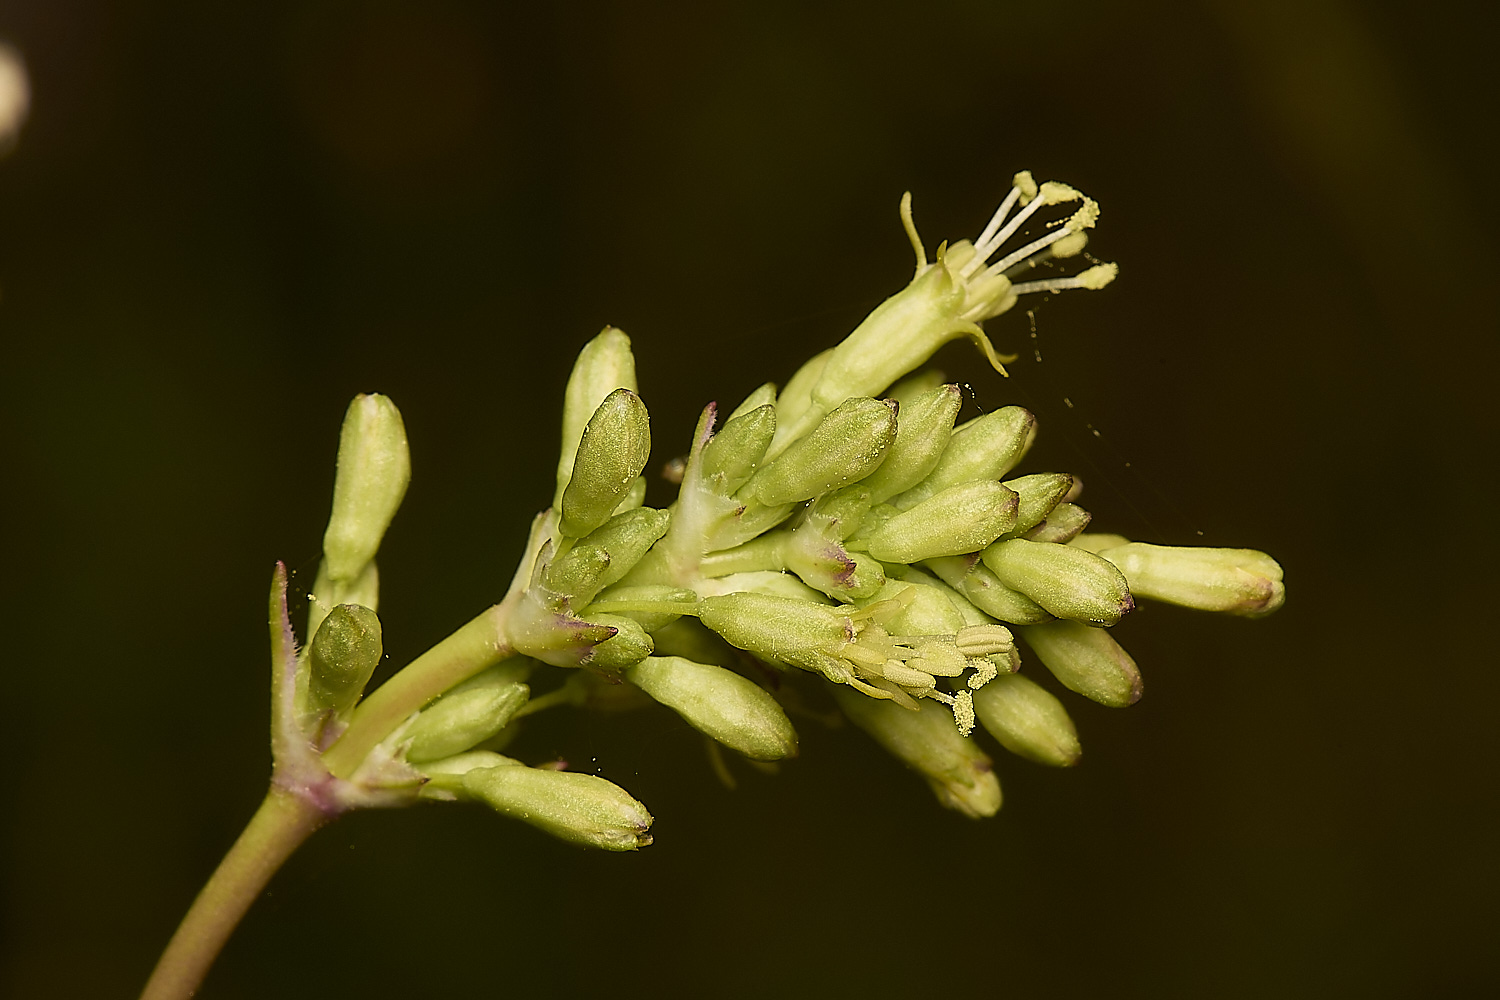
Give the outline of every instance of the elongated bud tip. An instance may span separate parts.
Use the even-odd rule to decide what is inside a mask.
[[[1203,610],[1223,612],[1249,617],[1260,617],[1276,611],[1285,601],[1282,567],[1272,558],[1257,550],[1197,547],[1172,547],[1133,542],[1101,549],[1100,555],[1118,567],[1128,580],[1133,591],[1143,597]]]
[[[653,818],[643,805],[618,786],[602,778],[573,772],[514,766],[498,766],[470,770],[462,775],[463,790],[502,814],[519,819],[561,839],[584,846],[614,851],[636,850],[653,842],[649,831]]]
[[[349,581],[359,576],[375,556],[382,539],[406,492],[411,472],[407,438],[400,412],[387,396],[373,394],[356,396],[347,410],[341,433],[332,511],[324,539],[325,564],[333,581]]]

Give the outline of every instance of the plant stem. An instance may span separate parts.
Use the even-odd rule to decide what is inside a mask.
[[[193,903],[164,952],[144,990],[141,1000],[175,1000],[192,997],[232,932],[272,876],[307,837],[330,818],[304,798],[273,788]]]
[[[488,609],[394,675],[360,703],[347,730],[323,755],[324,766],[335,776],[346,779],[359,767],[371,750],[394,731],[406,718],[454,685],[514,654],[505,629],[513,599],[509,597],[503,602]]]

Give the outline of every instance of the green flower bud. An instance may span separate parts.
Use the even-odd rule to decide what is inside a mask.
[[[948,444],[963,399],[958,385],[939,386],[899,405],[897,435],[880,467],[860,484],[871,493],[872,502],[882,502],[916,486],[934,469]]]
[[[367,607],[351,604],[336,606],[321,623],[310,645],[308,662],[307,709],[315,713],[330,709],[336,717],[344,717],[354,708],[383,655],[382,628],[377,615]]]
[[[349,581],[335,581],[329,576],[326,560],[321,563],[313,588],[309,595],[307,635],[316,635],[318,629],[331,609],[340,604],[356,604],[373,610],[378,610],[379,586],[379,573],[377,564],[373,559],[358,576]]]
[[[944,557],[924,562],[936,575],[979,609],[994,618],[1013,624],[1035,624],[1052,620],[1053,616],[1045,609],[1025,595],[1004,585],[987,567],[969,557]]]
[[[852,722],[871,736],[885,749],[925,779],[943,805],[973,818],[993,816],[1001,806],[1001,790],[990,758],[970,739],[957,733],[950,715],[934,702],[922,701],[917,711],[911,711],[893,703],[866,698],[844,688],[835,688],[834,694],[839,706]]]
[[[776,386],[772,383],[765,383],[754,391],[737,407],[728,416],[725,421],[731,421],[764,405],[775,405],[777,401],[777,393]]]
[[[1070,475],[1055,473],[1043,473],[1007,480],[1004,485],[1015,492],[1019,499],[1015,525],[1006,531],[1006,537],[1020,536],[1042,522],[1073,488],[1074,478]]]
[[[1285,595],[1281,566],[1267,555],[1255,550],[1199,547],[1168,547],[1135,542],[1102,550],[1099,554],[1122,570],[1133,594],[1201,610],[1225,612],[1255,618],[1273,612],[1284,603]]]
[[[561,594],[568,595],[576,608],[592,602],[599,591],[622,579],[657,541],[665,535],[672,517],[668,510],[639,507],[615,515],[580,541],[547,568],[544,578],[546,586]]]
[[[613,514],[617,515],[642,506],[644,502],[647,486],[646,476],[636,476],[625,495],[614,509]]]
[[[511,766],[500,766],[472,769],[462,775],[462,788],[468,795],[481,800],[500,813],[521,820],[565,841],[612,851],[634,850],[653,842],[648,830],[653,820],[643,805],[615,784],[595,776],[567,771]]]
[[[875,596],[874,600],[888,600],[901,599],[905,606],[885,623],[885,627],[893,633],[909,635],[953,635],[967,624],[946,593],[932,586],[904,579],[890,580]]]
[[[1112,564],[1097,555],[1072,546],[1012,539],[995,543],[984,551],[982,558],[1002,584],[1020,592],[1057,617],[1108,626],[1116,623],[1135,606],[1126,580]]]
[[[1072,503],[1059,503],[1042,521],[1020,536],[1032,541],[1066,544],[1072,541],[1082,533],[1090,522],[1092,515],[1084,509]]]
[[[620,387],[634,392],[637,388],[634,360],[629,339],[621,330],[607,327],[584,347],[577,358],[566,388],[562,424],[562,436],[554,506],[561,505],[563,493],[572,477],[575,459],[586,425],[609,394]]]
[[[808,508],[804,516],[804,521],[823,537],[835,540],[843,540],[858,532],[865,523],[872,506],[871,496],[863,481],[821,497]]]
[[[945,596],[960,616],[959,626],[985,624],[993,624],[994,617],[984,613],[958,591],[937,577],[911,567],[906,567],[902,569],[901,582],[908,583],[932,589]],[[913,632],[913,628],[902,631]]]
[[[998,482],[983,480],[950,487],[884,522],[868,539],[868,550],[872,556],[885,562],[912,563],[924,559],[973,552],[983,548],[1012,528],[1017,516],[1017,494]]]
[[[1142,692],[1142,680],[1135,662],[1107,631],[1071,620],[1021,628],[1021,636],[1058,680],[1069,689],[1106,706],[1123,707],[1136,703]]]
[[[359,395],[350,404],[342,426],[331,516],[324,537],[324,561],[331,581],[349,582],[361,575],[374,558],[384,534],[404,497],[410,478],[410,457],[404,425],[396,407],[385,395]]]
[[[720,667],[702,664],[678,657],[649,657],[627,671],[627,678],[657,701],[673,709],[690,725],[726,746],[756,760],[776,760],[797,755],[797,735],[782,709],[766,691],[738,674]]]
[[[836,650],[854,638],[855,633],[848,617],[833,607],[792,598],[745,592],[705,597],[698,605],[699,621],[735,647],[815,672],[825,672],[826,650]]]
[[[627,389],[615,389],[599,406],[585,428],[579,443],[572,476],[562,493],[559,529],[564,536],[578,538],[588,534],[605,523],[628,494],[649,458],[650,448],[649,418],[645,407],[635,393]]]
[[[441,759],[424,763],[421,770],[430,777],[442,776],[447,777],[460,777],[470,771],[478,768],[502,766],[524,766],[522,762],[492,751],[472,750]],[[450,793],[446,798],[453,798]]]
[[[654,648],[652,640],[640,623],[630,618],[612,614],[590,614],[589,619],[596,624],[609,626],[617,631],[615,635],[597,645],[587,663],[590,668],[609,673],[616,673],[638,662],[650,654]]]
[[[518,680],[518,670],[506,664],[499,664],[456,686],[422,711],[404,734],[409,743],[406,759],[415,764],[451,757],[487,741],[500,732],[529,699],[529,687]]]
[[[554,593],[568,597],[571,604],[584,605],[602,588],[604,575],[611,568],[611,556],[603,547],[581,542],[545,567],[542,578],[543,585]]]
[[[740,491],[740,495],[770,507],[806,500],[864,478],[879,466],[887,449],[896,436],[896,407],[894,403],[866,398],[850,398],[835,409],[805,437],[795,442],[773,462],[760,468]]]
[[[1035,427],[1035,418],[1029,411],[1017,406],[1008,406],[974,419],[954,430],[947,446],[933,470],[919,485],[891,500],[898,507],[906,509],[948,487],[977,480],[998,480],[1017,464],[1029,446]]]
[[[704,479],[713,483],[717,491],[726,496],[731,495],[743,485],[757,469],[771,442],[776,426],[776,407],[767,403],[730,420],[709,441],[702,450],[701,459]]]
[[[1082,753],[1074,725],[1060,701],[1048,691],[1019,673],[999,676],[973,694],[975,712],[981,724],[1010,752],[1044,765],[1065,767],[1074,765]]]
[[[824,596],[803,582],[795,575],[787,572],[765,571],[747,571],[728,575],[703,582],[703,596],[722,596],[742,592],[747,592],[790,599],[824,606]]]
[[[774,457],[809,428],[801,427],[795,436],[789,432],[806,417],[811,406],[811,392],[834,350],[828,349],[812,357],[795,373],[782,390],[776,401],[777,413],[777,431],[769,455]],[[820,413],[810,418],[813,425],[824,414]]]

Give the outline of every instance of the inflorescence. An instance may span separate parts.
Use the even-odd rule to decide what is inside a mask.
[[[798,737],[784,709],[794,694],[788,670],[828,689],[839,711],[929,783],[942,803],[975,818],[995,814],[1002,798],[990,758],[973,736],[977,725],[1008,751],[1048,765],[1069,766],[1080,757],[1076,730],[1060,700],[1020,669],[1035,660],[1068,689],[1108,706],[1129,706],[1141,696],[1140,672],[1108,630],[1142,598],[1250,617],[1273,612],[1284,600],[1280,566],[1260,551],[1165,547],[1087,531],[1092,516],[1077,504],[1080,482],[1068,473],[1013,474],[1036,436],[1033,415],[1010,405],[956,426],[961,390],[921,366],[948,340],[970,338],[1000,372],[1002,360],[978,324],[1011,308],[1022,295],[1108,285],[1118,268],[1096,262],[1073,275],[1018,281],[1039,264],[1081,256],[1100,209],[1076,189],[1022,174],[978,238],[939,246],[930,262],[904,198],[900,213],[917,257],[915,277],[837,346],[811,359],[780,389],[767,383],[725,415],[709,403],[697,425],[675,503],[662,510],[642,506],[652,438],[627,336],[608,328],[582,349],[566,391],[554,501],[536,520],[508,597],[361,701],[382,652],[375,553],[410,479],[405,433],[396,407],[381,395],[356,398],[345,421],[324,559],[311,595],[307,648],[296,651],[285,609],[285,574],[273,589],[276,782],[333,814],[348,808],[440,800],[476,800],[570,841],[620,851],[650,843],[650,813],[624,790],[601,778],[502,756],[520,718],[557,705],[590,706],[628,692],[676,711],[719,746],[760,762],[795,756]],[[1041,225],[1044,208],[1062,205],[1072,212]],[[1007,251],[1029,224],[1045,232]]]

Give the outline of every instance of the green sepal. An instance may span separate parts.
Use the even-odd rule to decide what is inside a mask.
[[[871,396],[891,386],[894,382],[921,366],[941,345],[964,335],[976,341],[998,367],[998,360],[981,328],[960,318],[966,299],[966,290],[944,266],[933,266],[919,273],[907,287],[881,304],[833,351],[811,391],[811,413],[827,413],[848,397]]]
[[[614,614],[597,613],[589,615],[589,620],[597,625],[602,625],[614,628],[617,634],[595,646],[592,654],[586,662],[587,667],[609,674],[616,674],[641,660],[653,652],[654,645],[650,636],[639,622],[632,618]]]
[[[668,530],[671,518],[669,510],[638,507],[615,515],[576,544],[547,567],[543,579],[546,586],[560,594],[567,595],[575,608],[591,603],[598,592],[623,578]]]
[[[668,585],[656,584],[613,586],[602,592],[596,597],[596,604],[651,603],[695,604],[699,598],[693,591]],[[659,611],[631,610],[610,610],[606,613],[628,617],[639,623],[646,632],[653,633],[679,619],[681,614]],[[591,610],[588,606],[579,613],[589,618]]]
[[[826,651],[838,649],[855,637],[848,617],[832,607],[793,598],[754,593],[739,592],[703,598],[698,605],[699,621],[734,646],[760,655],[774,661],[786,663],[816,672],[825,671]]]
[[[308,620],[305,635],[315,636],[327,614],[336,606],[342,604],[357,604],[377,612],[379,605],[379,573],[377,561],[371,560],[360,574],[351,580],[335,581],[329,575],[326,560],[320,563],[314,585],[308,596]]]
[[[968,624],[946,593],[932,586],[904,579],[888,580],[884,587],[866,603],[900,599],[905,606],[882,624],[890,634],[913,636],[930,635],[952,635]]]
[[[793,438],[787,434],[791,427],[805,418],[811,406],[811,392],[834,350],[830,348],[812,357],[799,368],[784,386],[776,400],[778,435],[774,438],[770,454],[774,457],[792,442]]]
[[[904,412],[917,398],[942,386],[947,381],[943,372],[935,368],[928,368],[916,372],[900,380],[889,388],[883,395],[887,398],[896,400]]]
[[[774,383],[767,382],[761,385],[748,396],[725,418],[726,422],[731,421],[764,405],[774,405],[777,401],[777,389]]]

